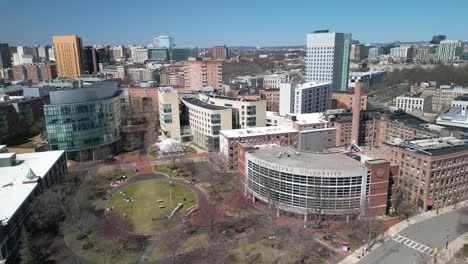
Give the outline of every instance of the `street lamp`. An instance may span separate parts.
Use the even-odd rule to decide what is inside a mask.
[[[449,239],[449,234],[448,229],[446,235],[446,240],[445,249],[448,249]]]
[[[363,240],[362,253],[362,258],[364,256],[365,250],[365,246],[366,240]]]

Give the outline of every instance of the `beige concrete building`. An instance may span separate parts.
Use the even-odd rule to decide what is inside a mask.
[[[212,96],[200,94],[200,100],[201,100],[210,104],[213,105],[225,107],[232,108],[233,114],[233,123],[236,127],[232,128],[240,128],[261,127],[266,126],[266,100],[255,100],[240,98],[229,97],[219,96]]]
[[[82,45],[81,38],[75,35],[68,35],[64,36],[53,36],[53,44],[54,50],[55,60],[57,67],[58,77],[63,77],[74,78],[78,77],[82,75]]]
[[[454,87],[453,87],[449,85],[441,85],[439,89],[435,89],[433,97],[433,103],[432,110],[435,112],[440,112],[445,110],[451,106],[452,100],[459,96],[466,94],[468,94],[468,88],[464,88],[460,86]]]
[[[414,111],[423,113],[432,111],[432,97],[434,97],[430,94],[420,93],[409,93],[404,95],[396,98],[396,107],[397,107],[409,113]]]
[[[185,88],[196,91],[197,90],[201,90],[203,87],[210,86],[217,88],[220,88],[222,83],[222,61],[210,60],[204,60],[192,58],[188,58],[190,59],[184,62],[184,76]]]
[[[209,151],[219,151],[220,145],[220,137],[219,135],[221,130],[225,130],[232,129],[232,109],[226,107],[214,105],[195,98],[181,98],[182,103],[188,108],[189,121],[194,143]]]
[[[161,133],[166,137],[181,141],[180,111],[179,110],[179,96],[178,91],[170,87],[158,87],[158,96],[159,110]]]

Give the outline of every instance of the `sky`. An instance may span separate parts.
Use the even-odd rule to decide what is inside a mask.
[[[285,0],[281,1],[249,0],[165,0],[21,0],[1,0],[2,25],[0,29],[0,41],[16,45],[51,44],[52,35],[65,35],[76,34],[82,38],[84,45],[105,44],[133,44],[148,45],[154,36],[168,34],[172,36],[176,45],[194,45],[202,48],[217,45],[238,46],[268,46],[305,45],[306,34],[317,29],[329,29],[330,31],[352,33],[353,38],[365,43],[378,42],[430,40],[435,34],[445,34],[450,39],[468,40],[468,0],[393,0],[389,1],[369,0]]]

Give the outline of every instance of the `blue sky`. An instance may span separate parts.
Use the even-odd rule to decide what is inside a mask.
[[[446,34],[449,39],[468,40],[468,0],[393,0],[389,1],[369,0],[285,0],[281,1],[247,0],[230,1],[226,0],[112,0],[2,0],[1,9],[3,24],[0,28],[0,42],[7,42],[13,45],[50,44],[52,35],[75,34],[81,36],[85,45],[94,44],[149,44],[154,35],[169,34],[174,37],[176,44],[183,45],[193,44],[203,48],[219,44],[225,44],[229,46],[245,45],[254,46],[299,45],[305,44],[305,34],[316,29],[328,29],[339,32],[351,32],[354,38],[364,42],[389,42],[397,39],[401,41],[428,40],[435,34]]]

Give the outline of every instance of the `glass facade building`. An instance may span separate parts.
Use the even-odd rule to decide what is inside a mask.
[[[190,57],[197,57],[198,55],[198,48],[190,46],[178,46],[174,47],[173,47],[171,51],[172,53],[172,60],[175,61],[184,61],[188,59]]]
[[[166,48],[148,48],[148,60],[153,61],[165,61],[169,60],[169,50]]]
[[[48,134],[50,150],[65,150],[67,153],[67,158],[75,160],[101,159],[110,154],[118,151],[120,146],[121,126],[121,114],[120,94],[117,90],[117,84],[113,87],[77,88],[63,91],[60,97],[67,96],[72,96],[63,100],[71,103],[54,104],[54,98],[51,94],[51,105],[44,105],[44,111],[46,127]],[[83,93],[91,94],[91,101],[87,101],[82,102],[79,97]],[[111,91],[98,90],[109,88]],[[108,94],[112,94],[111,96],[107,98]]]

